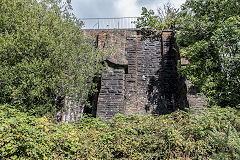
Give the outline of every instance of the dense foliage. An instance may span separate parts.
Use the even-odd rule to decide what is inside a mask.
[[[170,29],[174,28],[175,22],[174,18],[175,18],[178,11],[178,10],[173,7],[170,3],[167,4],[162,7],[164,8],[159,8],[157,12],[157,15],[152,9],[148,10],[147,8],[143,7],[142,6],[142,11],[141,15],[142,16],[137,19],[137,28],[141,28],[143,30],[147,30],[152,32],[153,33],[157,34],[161,34],[162,30],[166,29]]]
[[[108,121],[92,118],[84,117],[77,123],[69,124],[71,123],[55,124],[50,122],[46,117],[38,118],[22,113],[8,105],[0,106],[0,159],[19,159],[23,158],[28,159],[107,159],[119,158],[140,159],[179,159],[183,158],[198,159],[207,159],[211,157],[215,159],[240,159],[240,113],[233,109],[229,108],[219,108],[215,107],[206,109],[198,114],[192,115],[187,112],[180,111],[167,115],[155,117],[151,115],[135,115],[129,116],[117,115],[113,120]]]
[[[196,114],[190,114],[190,112],[180,111],[167,115],[158,116],[148,115],[134,115],[128,116],[116,115],[113,120],[108,121],[89,117],[82,117],[77,123],[54,123],[50,121],[51,117],[44,116],[40,118],[32,115],[44,115],[49,112],[53,113],[60,105],[61,99],[67,96],[82,100],[86,97],[92,84],[92,77],[98,73],[102,65],[95,63],[102,59],[102,52],[97,51],[84,41],[80,23],[70,12],[70,5],[59,0],[0,0],[0,104],[6,104],[0,106],[0,159],[115,159],[119,158],[136,159],[240,159],[240,111],[232,108],[221,108],[217,107],[203,108]],[[143,8],[143,17],[138,20],[142,26],[149,26],[156,31],[175,26],[177,30],[177,40],[181,48],[181,55],[187,57],[191,63],[182,70],[208,97],[210,101],[222,105],[237,106],[240,102],[239,96],[240,90],[240,57],[239,53],[240,45],[240,16],[239,2],[235,0],[187,0],[176,20],[171,19],[175,14],[175,10],[169,9],[163,17],[156,17],[153,12]]]
[[[181,51],[182,56],[186,56],[191,63],[182,70],[194,84],[199,87],[208,98],[210,102],[223,106],[236,106],[240,104],[239,94],[240,94],[240,0],[187,0],[185,4],[182,6],[182,10],[179,12],[176,26],[178,31],[176,36],[178,43],[182,50]]]
[[[70,12],[71,6],[67,3],[60,0],[1,0],[0,3],[0,91],[0,104],[8,103],[14,105],[19,109],[37,114],[42,115],[48,112],[54,112],[60,106],[59,104],[65,96],[72,97],[82,101],[87,94],[88,90],[91,85],[91,78],[99,71],[100,67],[96,62],[100,58],[102,53],[98,52],[84,41],[81,29],[81,22],[76,19]],[[74,96],[70,95],[75,92]]]
[[[185,57],[189,60],[190,64],[181,68],[182,73],[196,86],[206,95],[211,105],[212,104],[216,104],[222,106],[238,106],[240,103],[239,93],[240,95],[240,15],[240,4],[239,0],[187,0],[186,2],[179,11],[171,7],[167,6],[165,9],[165,14],[156,14],[151,10],[143,9],[142,16],[138,22],[138,26],[142,28],[148,28],[161,31],[165,29],[173,28],[176,32],[176,38],[180,51],[181,56]]]

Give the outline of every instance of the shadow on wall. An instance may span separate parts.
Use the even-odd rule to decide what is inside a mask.
[[[84,106],[83,113],[84,114],[86,114],[93,117],[96,117],[97,108],[97,104],[98,98],[100,92],[101,86],[101,78],[97,76],[95,77],[94,77],[93,81],[96,85],[95,90],[96,88],[95,92],[91,93],[89,93],[88,97],[87,102],[89,102],[89,104]]]
[[[171,37],[162,40],[162,52],[160,68],[155,74],[155,75],[150,77],[148,85],[147,95],[148,99],[148,103],[145,107],[146,112],[150,112],[149,111],[153,114],[168,114],[175,111],[179,109],[183,109],[190,106],[189,105],[187,99],[186,92],[187,94],[187,88],[183,78],[178,74],[177,67],[178,60],[180,59],[180,55],[179,55],[177,46],[176,45],[175,40],[172,35]],[[151,106],[152,107],[153,107],[152,111],[150,111]]]

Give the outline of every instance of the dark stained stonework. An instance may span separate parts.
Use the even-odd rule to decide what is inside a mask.
[[[108,67],[106,67],[102,76],[100,94],[99,92],[96,117],[103,117],[110,120],[116,113],[131,114],[144,114],[148,113],[155,114],[163,114],[170,113],[178,109],[181,109],[188,106],[186,94],[187,93],[184,79],[179,77],[177,70],[177,63],[180,58],[176,45],[173,31],[163,31],[162,35],[150,36],[146,35],[139,30],[85,30],[85,35],[97,36],[97,47],[105,50],[111,53],[107,58]]]
[[[109,53],[105,61],[108,65],[104,69],[101,79],[98,80],[99,84],[98,86],[99,91],[96,95],[90,96],[89,100],[91,101],[92,108],[88,108],[66,101],[66,111],[61,113],[64,121],[74,121],[81,117],[83,113],[90,113],[97,117],[102,117],[108,119],[112,119],[115,114],[120,113],[129,115],[130,114],[167,114],[179,109],[191,106],[203,106],[205,102],[202,97],[190,82],[179,76],[177,69],[177,63],[181,62],[183,66],[189,63],[184,57],[180,61],[180,56],[176,44],[173,31],[169,30],[162,31],[162,35],[152,35],[137,29],[129,30],[114,29],[112,30],[84,30],[84,34],[87,39],[95,39],[95,46]]]

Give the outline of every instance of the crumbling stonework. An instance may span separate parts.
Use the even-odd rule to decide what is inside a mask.
[[[99,92],[95,95],[90,97],[92,108],[87,108],[77,104],[70,103],[66,103],[66,110],[60,114],[63,121],[75,121],[84,113],[90,113],[97,117],[103,117],[107,119],[112,119],[114,115],[118,113],[127,114],[166,114],[190,106],[202,106],[205,102],[202,97],[190,82],[179,76],[177,69],[177,63],[181,60],[182,65],[187,65],[189,62],[185,59],[180,57],[176,44],[173,31],[169,30],[163,31],[161,35],[154,35],[135,29],[125,30],[117,29],[111,30],[84,30],[84,35],[91,39],[95,39],[95,47],[101,49],[109,53],[105,60],[107,64],[99,81]]]
[[[190,108],[191,106],[194,111],[195,109],[196,108],[206,106],[207,102],[206,97],[200,93],[200,90],[196,87],[188,80],[186,78],[185,83],[187,87],[187,97]],[[188,65],[190,63],[186,58],[182,57],[181,58],[181,65],[184,66]]]
[[[108,67],[106,67],[102,76],[100,94],[99,92],[96,117],[103,117],[110,120],[116,113],[131,114],[144,114],[148,113],[155,114],[165,114],[188,106],[186,95],[186,87],[184,83],[184,79],[180,78],[177,71],[177,62],[180,58],[176,46],[173,31],[165,31],[160,35],[153,36],[151,35],[147,35],[139,30],[85,30],[85,34],[88,35],[95,36],[97,41],[96,46],[110,52],[110,54],[106,60]]]

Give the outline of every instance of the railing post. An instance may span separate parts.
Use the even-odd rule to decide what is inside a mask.
[[[98,30],[100,28],[99,23],[99,18],[98,21]]]

